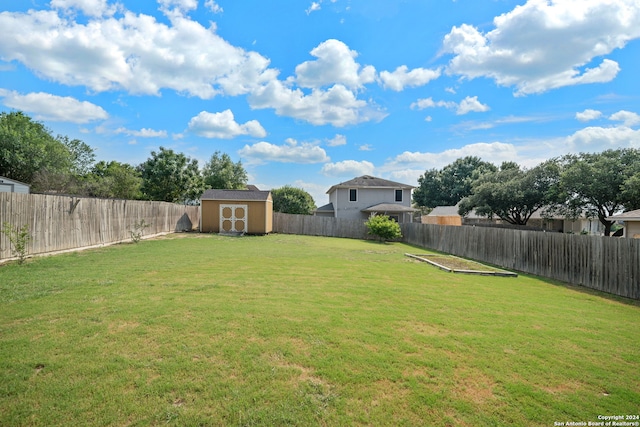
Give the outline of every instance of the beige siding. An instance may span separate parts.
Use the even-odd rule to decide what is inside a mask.
[[[222,201],[218,200],[203,200],[201,203],[201,231],[217,233],[220,232],[220,204],[236,204],[247,205],[248,211],[248,215],[247,234],[266,234],[272,232],[273,228],[273,203],[270,195],[267,201],[226,200]]]

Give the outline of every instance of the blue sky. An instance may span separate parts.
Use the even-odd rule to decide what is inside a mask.
[[[215,151],[228,153],[234,161],[242,160],[252,183],[265,190],[289,184],[309,191],[319,206],[328,202],[325,192],[335,184],[365,173],[417,186],[418,176],[432,168],[441,168],[460,157],[474,155],[497,164],[509,159],[529,168],[546,159],[572,152],[598,152],[609,148],[640,147],[640,3],[636,0],[397,0],[240,1],[214,0],[0,0],[0,111],[21,110],[44,123],[55,133],[83,140],[96,150],[97,159],[140,164],[162,145],[205,163]]]

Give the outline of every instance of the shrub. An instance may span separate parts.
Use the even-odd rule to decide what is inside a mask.
[[[135,243],[139,243],[141,239],[144,232],[144,229],[149,227],[151,225],[147,223],[146,223],[144,219],[142,219],[138,222],[134,222],[134,228],[135,229],[130,232],[132,242]]]
[[[374,235],[379,237],[380,241],[390,240],[402,237],[401,230],[399,224],[386,215],[380,215],[372,214],[365,223],[368,229],[368,234]]]
[[[13,254],[18,257],[19,264],[21,264],[25,261],[28,250],[28,244],[31,239],[28,227],[26,224],[21,227],[16,226],[14,230],[9,222],[3,222],[1,232],[6,235],[10,242]]]

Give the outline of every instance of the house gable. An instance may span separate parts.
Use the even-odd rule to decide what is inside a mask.
[[[369,175],[365,175],[332,186],[327,192],[330,204],[333,208],[333,216],[340,218],[357,219],[366,219],[372,213],[391,215],[401,222],[411,222],[412,214],[415,210],[411,206],[411,193],[414,186],[375,177]],[[316,215],[328,216],[326,210],[317,210]]]

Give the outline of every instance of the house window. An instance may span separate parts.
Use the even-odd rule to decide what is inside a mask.
[[[354,202],[357,201],[357,189],[350,189],[349,192],[349,200],[350,202]]]
[[[388,215],[390,219],[396,222],[397,223],[399,223],[399,215]]]
[[[395,201],[398,202],[402,202],[403,200],[403,191],[404,190],[399,189],[395,190]]]

